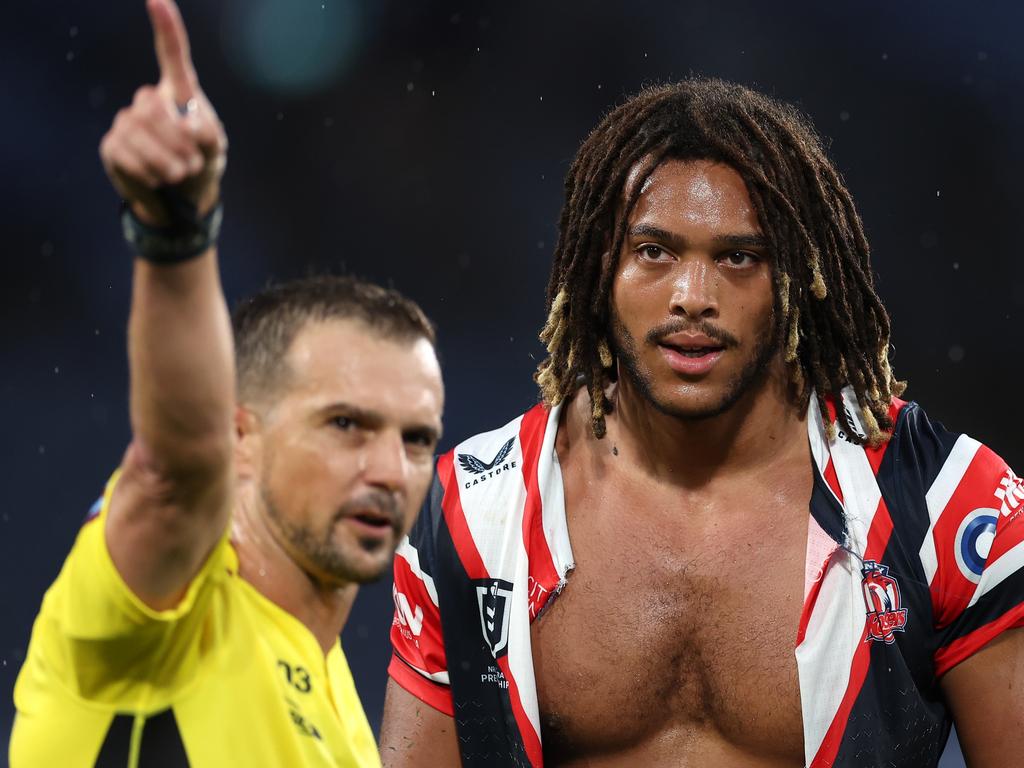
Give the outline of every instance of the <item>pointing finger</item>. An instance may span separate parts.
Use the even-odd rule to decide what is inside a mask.
[[[179,11],[173,0],[147,0],[147,7],[154,33],[154,43],[160,71],[160,86],[168,92],[177,104],[184,104],[194,97],[198,89],[198,80],[191,58],[187,32]]]

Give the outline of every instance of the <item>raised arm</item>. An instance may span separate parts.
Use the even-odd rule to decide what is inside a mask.
[[[234,367],[230,324],[219,280],[214,246],[219,186],[226,158],[226,138],[217,116],[198,84],[181,15],[172,0],[147,0],[161,76],[157,85],[139,88],[131,106],[120,110],[99,149],[107,174],[136,217],[125,222],[140,255],[135,261],[129,333],[131,427],[133,436],[109,510],[105,533],[112,560],[129,587],[153,609],[169,608],[177,602],[228,524],[231,501],[234,394]]]

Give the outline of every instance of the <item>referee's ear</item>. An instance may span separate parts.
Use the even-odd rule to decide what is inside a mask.
[[[237,480],[241,482],[249,481],[254,479],[261,465],[262,455],[262,434],[260,418],[258,413],[242,405],[237,405],[235,411],[235,469]]]

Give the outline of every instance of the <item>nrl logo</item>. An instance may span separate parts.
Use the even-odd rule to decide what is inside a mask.
[[[503,463],[514,447],[516,437],[512,437],[501,447],[493,459],[488,464],[470,454],[458,454],[459,463],[463,470],[479,476],[465,483],[465,488],[469,488],[487,480],[494,476],[517,466],[516,460]]]
[[[507,653],[507,648],[513,583],[499,579],[485,579],[477,583],[476,589],[483,636],[492,654],[496,658]]]

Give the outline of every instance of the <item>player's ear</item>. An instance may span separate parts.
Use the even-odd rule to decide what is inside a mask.
[[[251,480],[260,464],[261,442],[262,433],[260,416],[256,411],[243,405],[237,405],[234,418],[236,435],[235,446],[235,461],[238,480]]]

